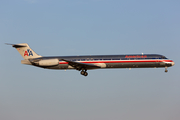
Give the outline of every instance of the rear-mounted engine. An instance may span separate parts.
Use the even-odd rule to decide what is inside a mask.
[[[59,64],[59,60],[57,59],[48,59],[44,60],[40,60],[39,62],[39,66],[45,67],[54,66],[58,65]]]

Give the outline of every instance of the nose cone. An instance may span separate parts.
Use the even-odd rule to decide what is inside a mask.
[[[174,62],[171,63],[173,67],[175,64]]]

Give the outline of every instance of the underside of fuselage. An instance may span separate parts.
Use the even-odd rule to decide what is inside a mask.
[[[173,64],[161,63],[157,63],[151,62],[153,63],[110,63],[106,64],[106,67],[96,68],[94,68],[95,69],[100,69],[115,68],[152,68],[156,67],[154,68],[163,67],[171,67],[172,65]],[[56,66],[44,67],[42,68],[51,69],[76,69],[67,64],[60,64]],[[89,70],[93,69],[92,67],[91,69],[86,69]],[[40,67],[42,66],[37,66]]]

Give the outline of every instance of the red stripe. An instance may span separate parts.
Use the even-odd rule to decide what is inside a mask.
[[[130,60],[126,61],[120,60],[122,61],[92,61],[80,62],[83,63],[131,63],[144,62],[174,62],[171,60]],[[68,62],[59,62],[59,64],[68,64]]]
[[[159,62],[174,62],[171,60],[159,60]]]

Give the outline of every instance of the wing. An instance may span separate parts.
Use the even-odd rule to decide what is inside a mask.
[[[67,62],[68,62],[68,64],[78,70],[84,69],[88,70],[86,69],[93,69],[102,68],[99,66],[97,66],[93,64],[82,63],[80,62],[75,62],[63,59],[60,59]]]

